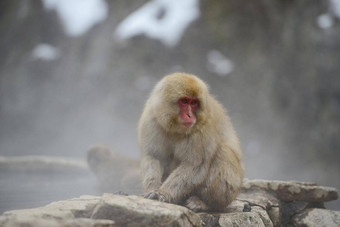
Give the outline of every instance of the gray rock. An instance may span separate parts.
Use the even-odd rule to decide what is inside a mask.
[[[223,227],[231,227],[235,226],[246,227],[254,227],[252,226],[261,227],[265,227],[266,226],[263,222],[259,214],[254,212],[248,212],[244,213],[232,213],[222,214],[220,217],[219,221],[219,225]]]
[[[263,190],[253,190],[251,191],[243,191],[238,195],[237,199],[239,200],[246,201],[251,205],[255,206],[259,206],[266,210],[270,208],[271,207],[278,207],[280,203],[280,200],[277,198],[271,193],[267,191]]]
[[[322,209],[322,202],[310,202],[316,200],[321,201],[333,198],[338,195],[335,189],[320,186],[310,183],[252,180],[246,179],[243,190],[236,199],[226,209],[226,213],[195,213],[182,206],[145,199],[140,196],[130,196],[111,194],[105,194],[101,196],[86,196],[52,203],[46,206],[32,209],[7,211],[0,218],[0,226],[264,226],[268,227],[286,225],[331,226],[339,226],[340,211],[333,211]],[[308,195],[301,195],[302,191]],[[304,198],[308,201],[300,201]],[[298,199],[289,201],[293,198]]]
[[[44,173],[48,172],[57,173],[63,173],[72,174],[84,173],[88,174],[89,173],[87,165],[85,161],[77,159],[73,159],[64,157],[55,157],[36,155],[29,155],[27,156],[18,156],[8,157],[0,156],[0,170],[3,174],[3,172],[25,172],[23,173],[32,172],[37,172]]]
[[[83,196],[79,198],[56,202],[50,204],[44,207],[22,210],[6,211],[0,218],[0,226],[65,226],[146,226],[201,226],[202,222],[199,216],[186,208],[175,205],[146,199],[136,196],[125,196],[109,194],[105,194],[101,197],[93,196]]]
[[[220,214],[215,214],[213,215],[204,213],[200,214],[201,218],[206,222],[213,223],[216,217],[220,226],[266,226],[270,227],[275,225],[273,223],[281,222],[279,214],[274,221],[272,219],[266,209],[266,207],[261,205],[265,197],[264,198],[265,193],[263,193],[261,197],[258,193],[252,200],[247,200],[252,196],[245,193],[241,193],[228,207],[226,210],[226,213]],[[250,211],[244,211],[244,206],[250,206]],[[214,225],[206,225],[209,226],[216,226]],[[268,202],[270,199],[268,196]]]
[[[14,210],[5,212],[1,217],[0,224],[6,223],[7,221],[20,220],[42,219],[53,220],[71,219],[79,217],[85,217],[91,214],[93,209],[100,201],[102,197],[96,196],[80,196],[82,197],[62,201],[54,202],[43,207],[36,208],[30,209]]]
[[[323,209],[313,208],[311,209],[307,209],[300,213],[294,216],[292,220],[292,224],[295,226],[309,226],[314,227],[312,226],[319,227],[336,227],[340,226],[340,211],[334,211]]]
[[[273,223],[270,217],[267,212],[267,211],[262,208],[257,206],[253,206],[252,208],[252,212],[257,214],[260,218],[262,222],[265,225],[263,226],[269,227],[273,227]]]
[[[226,227],[239,226],[243,227],[250,226],[269,227],[273,226],[273,225],[268,215],[263,209],[259,208],[255,208],[254,211],[250,212],[236,212],[216,214],[203,213],[199,214],[204,223],[202,224],[205,226],[219,226]]]
[[[137,196],[124,196],[109,194],[104,194],[102,200],[95,208],[91,217],[94,219],[107,219],[114,220],[118,226],[201,226],[202,222],[199,216],[186,208],[181,206],[150,200]]]
[[[275,193],[278,198],[283,201],[294,201],[294,200],[310,202],[322,202],[334,200],[338,199],[338,194],[336,188],[330,187],[320,186],[314,183],[308,182],[283,181],[274,181],[254,179],[244,179],[243,188],[246,192],[248,190],[261,189]]]
[[[22,219],[15,220],[15,219],[3,224],[2,226],[5,227],[24,227],[22,226],[29,227],[59,227],[63,226],[68,227],[70,226],[75,227],[93,227],[91,226],[100,227],[111,227],[118,226],[111,220],[97,220],[84,218],[72,219],[64,219],[60,220],[56,219],[38,219],[34,218],[26,219],[22,218]]]
[[[273,226],[281,226],[281,214],[280,207],[271,207],[267,212],[272,222]]]
[[[280,202],[275,196],[268,192],[264,190],[255,190],[251,191],[245,191],[241,192],[235,201],[228,207],[227,211],[239,212],[243,210],[245,204],[249,204],[252,212],[255,212],[259,214],[265,226],[279,226],[281,222]],[[243,204],[239,202],[242,200]]]

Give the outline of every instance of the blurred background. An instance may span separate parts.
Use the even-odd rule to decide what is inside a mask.
[[[226,107],[241,140],[247,177],[277,180],[291,180],[310,181],[340,189],[340,0],[311,1],[306,0],[156,0],[2,0],[0,4],[0,156],[6,157],[36,155],[71,158],[85,161],[87,151],[92,145],[100,143],[108,144],[114,150],[130,157],[138,158],[137,135],[137,123],[145,102],[152,88],[158,80],[167,74],[178,71],[196,74],[209,84],[211,93]],[[41,206],[58,199],[66,199],[85,194],[97,194],[94,177],[90,173],[75,177],[49,174],[42,176],[9,173],[3,170],[0,174],[0,213],[6,210]],[[328,208],[340,210],[340,202],[327,203]]]

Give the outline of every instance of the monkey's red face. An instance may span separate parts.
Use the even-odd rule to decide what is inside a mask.
[[[181,123],[186,127],[188,128],[192,126],[196,121],[196,111],[199,106],[199,101],[197,98],[193,97],[182,97],[178,99],[178,104],[180,108],[180,115],[179,115]]]

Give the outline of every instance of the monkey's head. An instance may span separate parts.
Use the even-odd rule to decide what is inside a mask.
[[[169,132],[184,134],[190,133],[203,125],[207,117],[207,106],[208,88],[204,82],[197,77],[193,75],[182,73],[175,73],[166,76],[156,85],[152,95],[153,99],[152,98],[153,113],[159,125]]]

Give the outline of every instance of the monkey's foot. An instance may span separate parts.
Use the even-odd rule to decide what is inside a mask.
[[[195,212],[200,212],[207,211],[209,208],[203,201],[196,196],[191,196],[186,200],[185,207],[186,207]]]

